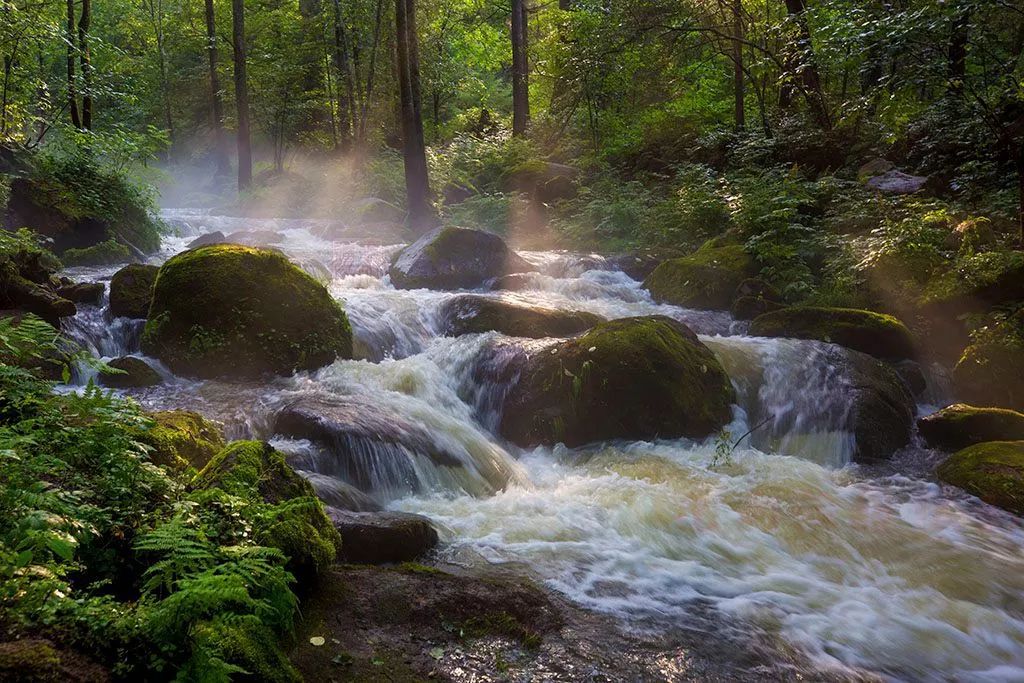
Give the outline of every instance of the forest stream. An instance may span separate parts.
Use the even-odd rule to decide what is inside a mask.
[[[938,455],[915,443],[881,466],[853,465],[846,350],[823,342],[750,337],[726,312],[695,311],[654,303],[641,285],[597,256],[556,252],[521,252],[538,270],[521,291],[479,293],[544,308],[593,312],[608,319],[659,314],[683,321],[717,355],[738,393],[728,432],[700,443],[685,439],[522,450],[496,436],[501,399],[517,378],[506,362],[516,346],[549,344],[550,340],[513,340],[494,333],[442,337],[437,311],[453,292],[394,289],[386,275],[391,258],[403,245],[383,245],[354,233],[350,242],[328,242],[316,237],[318,221],[228,218],[170,209],[162,216],[177,232],[150,262],[161,263],[205,232],[266,229],[284,235],[277,247],[328,287],[343,304],[354,330],[356,360],[339,360],[316,371],[259,384],[177,378],[155,359],[146,358],[166,379],[160,386],[127,391],[145,407],[193,409],[224,423],[229,438],[260,437],[285,453],[328,505],[341,499],[430,516],[442,534],[437,562],[500,565],[530,576],[578,607],[616,621],[625,632],[656,633],[685,628],[720,642],[769,643],[767,656],[789,660],[793,651],[811,667],[807,675],[923,680],[1024,680],[1024,522],[934,480]],[[353,457],[342,462],[326,446],[274,434],[274,417],[296,399],[344,405],[356,426],[345,445]],[[105,301],[100,306],[82,305],[63,331],[98,357],[140,355],[141,321],[108,320]],[[942,377],[929,377],[927,414],[947,402]],[[108,281],[117,267],[70,269],[73,279]],[[94,371],[82,368],[71,385],[84,385]]]

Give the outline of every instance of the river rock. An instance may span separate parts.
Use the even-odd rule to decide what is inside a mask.
[[[791,307],[762,315],[754,319],[748,332],[751,336],[814,339],[837,344],[881,358],[896,359],[908,358],[914,355],[914,347],[911,335],[905,325],[893,316],[863,310],[814,307]]]
[[[633,252],[608,256],[605,263],[612,269],[626,273],[632,279],[642,281],[650,275],[660,264],[669,259],[683,256],[676,250],[642,250]]]
[[[977,407],[965,404],[955,404],[918,420],[919,433],[931,447],[951,451],[963,449],[976,444],[991,441],[1015,441],[1024,440],[1024,413],[1006,409]]]
[[[905,359],[890,363],[896,371],[915,397],[919,397],[925,394],[928,389],[928,382],[927,377],[923,369],[919,363],[910,359]]]
[[[17,274],[13,274],[6,278],[3,294],[0,297],[0,303],[5,308],[12,308],[35,314],[55,327],[59,327],[61,318],[70,317],[77,313],[77,308],[73,302],[62,297],[49,286],[37,284]]]
[[[327,508],[327,512],[343,540],[339,557],[341,561],[360,564],[377,564],[406,562],[418,558],[437,545],[438,535],[429,519],[420,515],[395,512],[352,512]]]
[[[147,317],[149,310],[153,289],[159,269],[157,266],[141,264],[131,264],[117,271],[111,279],[110,287],[109,306],[110,314],[115,317],[124,317],[140,319]]]
[[[104,373],[100,375],[99,380],[100,384],[113,388],[137,388],[153,386],[160,383],[162,379],[158,372],[143,360],[135,357],[127,356],[108,361],[107,365],[121,373]]]
[[[731,419],[731,405],[736,397],[729,379],[713,353],[683,324],[664,316],[619,319],[599,324],[579,338],[562,342],[533,354],[505,400],[499,433],[522,447],[562,442],[569,446],[610,439],[635,439],[684,437],[703,438],[718,430]]]
[[[491,285],[491,289],[497,291],[523,291],[533,289],[536,281],[531,273],[517,273],[501,276],[494,279]]]
[[[885,194],[903,195],[916,193],[923,188],[928,181],[928,177],[907,174],[896,169],[892,169],[882,174],[872,177],[865,182],[867,186]]]
[[[1024,441],[995,441],[977,444],[957,452],[941,464],[937,470],[937,476],[943,482],[961,488],[984,501],[1018,515],[1024,515]]]
[[[82,283],[66,282],[56,289],[56,293],[61,297],[74,303],[93,304],[99,303],[104,293],[105,289],[104,285],[98,282],[86,283]]]
[[[757,273],[753,259],[747,254],[742,245],[715,246],[715,242],[709,242],[692,255],[663,262],[648,276],[643,285],[657,302],[698,309],[729,309],[739,284]]]
[[[887,459],[895,452],[909,444],[912,432],[915,406],[914,398],[905,383],[891,366],[869,355],[849,350],[847,357],[850,365],[849,381],[841,389],[853,395],[852,412],[850,424],[856,440],[853,461],[861,463],[871,463]]]
[[[211,245],[176,255],[160,269],[142,342],[144,352],[163,361],[176,373],[205,377],[230,377],[251,378],[269,374],[288,374],[294,371],[316,369],[339,357],[352,358],[352,333],[345,313],[325,287],[277,252],[237,245]]]
[[[448,300],[442,305],[440,313],[443,333],[450,336],[496,331],[508,336],[529,338],[566,337],[578,334],[604,320],[600,316],[582,311],[566,311],[525,306],[494,298],[476,295],[460,295]]]
[[[224,233],[220,231],[214,231],[202,234],[187,245],[186,249],[190,250],[198,247],[224,243],[228,241]]]
[[[389,271],[392,283],[399,289],[427,288],[432,289],[467,289],[479,287],[494,278],[511,273],[534,271],[534,267],[511,250],[499,236],[484,231],[454,227],[442,227],[428,233],[400,252]]]
[[[953,369],[952,376],[956,397],[975,405],[990,405],[1024,411],[1024,351],[1016,345],[1000,343],[997,339],[973,344],[967,347]]]
[[[222,240],[226,243],[253,246],[271,246],[279,244],[284,241],[285,237],[281,233],[269,230],[244,230],[230,233]]]
[[[138,439],[150,447],[150,458],[155,464],[182,471],[190,466],[200,470],[218,453],[224,448],[225,442],[221,429],[217,424],[194,412],[181,410],[151,412],[148,416],[153,424],[138,435]]]

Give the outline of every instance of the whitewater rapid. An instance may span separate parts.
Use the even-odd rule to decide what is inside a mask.
[[[181,234],[167,238],[154,263],[162,262],[203,232],[254,229],[279,231],[284,240],[276,246],[325,283],[348,310],[356,338],[357,360],[337,362],[320,370],[257,385],[176,378],[154,361],[167,381],[158,387],[130,392],[146,407],[194,409],[225,422],[229,437],[265,437],[286,452],[326,498],[340,485],[337,458],[318,445],[273,434],[273,415],[295,399],[365,405],[376,414],[399,417],[460,465],[440,465],[402,445],[412,467],[397,473],[380,464],[397,455],[374,443],[360,443],[355,456],[374,465],[373,500],[388,508],[424,514],[438,522],[449,558],[481,557],[489,562],[517,564],[575,602],[620,618],[624,628],[658,630],[693,624],[737,633],[709,632],[708,637],[763,638],[802,653],[823,671],[844,674],[872,673],[895,680],[1024,681],[1024,527],[1020,520],[934,481],[931,473],[940,455],[913,444],[889,464],[868,468],[849,465],[854,443],[848,425],[851,406],[839,347],[817,342],[745,337],[741,325],[722,312],[691,311],[654,303],[636,281],[607,267],[599,256],[527,251],[523,255],[540,268],[522,291],[485,293],[528,305],[588,311],[610,318],[662,313],[689,324],[722,361],[739,395],[727,433],[699,443],[687,440],[604,444],[583,448],[516,449],[494,435],[501,398],[514,378],[506,371],[508,353],[547,341],[517,342],[493,333],[455,338],[440,337],[438,310],[455,293],[395,290],[386,279],[386,266],[401,245],[329,242],[314,235],[325,227],[312,221],[259,221],[176,211],[164,216]],[[65,330],[98,356],[139,355],[140,322],[106,319],[104,307],[85,306]],[[108,279],[115,268],[71,270],[75,278]],[[730,452],[721,449],[760,424]],[[724,618],[706,621],[708,609]]]

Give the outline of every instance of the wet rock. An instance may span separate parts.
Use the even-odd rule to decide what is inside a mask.
[[[201,235],[189,243],[186,248],[190,250],[198,247],[224,243],[228,241],[224,233],[220,231],[214,231]]]
[[[479,295],[460,295],[445,302],[441,308],[442,329],[444,334],[454,336],[495,331],[509,336],[531,338],[566,337],[581,333],[604,320],[595,314],[579,311],[566,311],[530,307]]]
[[[160,383],[162,379],[158,372],[143,360],[134,357],[126,356],[109,361],[107,365],[121,373],[102,373],[99,378],[100,384],[113,388],[136,388],[153,386]]]
[[[922,396],[928,390],[928,385],[926,376],[920,364],[915,361],[909,359],[905,359],[892,363],[892,366],[907,385],[915,397]]]
[[[362,564],[377,564],[406,562],[418,558],[437,545],[439,536],[428,518],[419,515],[394,512],[351,512],[328,508],[327,513],[342,537],[342,549],[339,557],[340,561]]]
[[[74,303],[93,304],[99,303],[102,298],[105,288],[103,284],[98,282],[88,283],[79,283],[69,282],[57,288],[56,293],[61,297]]]
[[[909,444],[912,432],[915,401],[907,386],[892,367],[869,355],[857,352],[848,352],[850,371],[849,384],[842,389],[849,392],[853,398],[850,424],[856,441],[853,457],[854,462],[867,463],[876,462],[889,458],[893,453]]]
[[[159,270],[158,266],[139,264],[131,264],[117,271],[111,279],[110,287],[109,306],[110,314],[114,317],[123,317],[139,319],[147,317],[152,296],[152,292]]]
[[[865,183],[868,187],[883,193],[901,195],[916,193],[922,189],[928,181],[928,177],[907,174],[895,169],[891,169],[883,174],[872,177]]]
[[[183,470],[190,466],[201,470],[218,453],[225,447],[225,441],[219,425],[194,412],[181,410],[155,412],[148,415],[154,422],[148,429],[142,430],[138,438],[151,448],[150,459],[156,464],[178,470]]]
[[[442,227],[428,233],[400,252],[389,271],[392,283],[398,288],[405,289],[425,288],[434,289],[468,289],[482,286],[489,280],[506,274],[532,271],[536,269],[510,249],[499,236],[484,231],[453,227]]]
[[[960,450],[979,443],[991,441],[1017,441],[1024,440],[1024,414],[1008,409],[977,407],[965,404],[955,404],[918,420],[917,424],[921,435],[931,447],[946,450]]]
[[[837,344],[881,358],[898,359],[908,358],[914,356],[914,345],[910,332],[902,322],[892,316],[863,310],[813,307],[791,307],[762,315],[753,320],[748,333],[752,336],[814,339]]]
[[[1014,344],[1002,343],[998,340],[990,340],[968,345],[953,370],[952,376],[956,397],[975,405],[989,405],[1024,411],[1024,352]]]
[[[381,505],[369,495],[346,483],[334,477],[313,472],[301,471],[298,472],[312,484],[318,498],[322,501],[328,509],[333,508],[337,510],[356,512],[371,512],[383,510]],[[294,465],[293,459],[289,459],[289,463]]]
[[[109,239],[94,245],[79,249],[68,249],[60,256],[65,266],[101,266],[112,265],[130,262],[134,259],[144,259],[144,254],[114,239]]]
[[[739,284],[756,274],[756,268],[753,260],[745,251],[742,245],[717,246],[710,241],[692,255],[663,262],[644,280],[644,287],[650,291],[653,298],[660,303],[667,303],[687,308],[720,310],[729,308]]]
[[[729,379],[712,352],[683,324],[663,316],[621,319],[599,324],[583,336],[539,351],[530,357],[518,383],[513,387],[505,401],[499,432],[522,447],[562,442],[569,446],[610,439],[627,439],[689,437],[707,437],[729,421],[735,395]]]
[[[281,233],[268,230],[249,230],[247,231],[238,231],[228,234],[223,241],[232,244],[240,244],[250,246],[270,246],[279,244],[284,241],[285,237]]]
[[[75,304],[61,296],[47,286],[39,285],[19,275],[13,275],[7,279],[4,295],[5,299],[11,307],[34,314],[53,325],[57,327],[61,318],[73,316],[77,311]]]
[[[663,262],[669,259],[682,257],[684,255],[674,250],[648,250],[614,255],[607,257],[607,264],[611,269],[623,272],[633,279],[641,282],[646,278]]]
[[[518,273],[516,274],[505,275],[494,279],[491,286],[491,290],[510,291],[521,291],[533,289],[535,280],[531,274],[525,273]]]
[[[784,305],[771,300],[760,297],[750,296],[742,296],[735,299],[730,310],[731,315],[738,320],[752,320],[764,314],[779,310],[785,307]]]
[[[1024,441],[996,441],[977,444],[957,452],[941,464],[937,470],[937,476],[941,481],[960,488],[988,503],[1004,509],[1018,515],[1024,515]]]
[[[315,369],[340,358],[352,357],[352,332],[344,311],[324,286],[276,252],[237,245],[212,245],[176,255],[160,268],[142,342],[144,352],[165,362],[175,373],[205,377],[253,377]]]

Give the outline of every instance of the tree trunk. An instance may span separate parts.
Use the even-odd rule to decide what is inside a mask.
[[[374,29],[367,75],[366,89],[362,99],[360,117],[357,138],[358,143],[361,147],[365,142],[370,102],[374,92],[374,79],[376,68],[377,56],[380,40],[384,4],[383,0],[377,0],[376,4]]]
[[[1018,248],[1024,250],[1024,138],[1016,144],[1016,166],[1018,185]]]
[[[790,107],[797,92],[801,93],[805,99],[814,118],[822,128],[831,129],[831,123],[826,105],[820,77],[816,64],[809,28],[806,17],[806,0],[785,0],[788,16],[795,26],[796,32],[796,44],[789,49],[786,59],[786,77],[781,88],[779,102],[781,107],[786,108]]]
[[[340,0],[333,0],[334,14],[334,51],[333,56],[334,66],[338,74],[337,83],[338,116],[340,149],[347,153],[351,148],[353,131],[355,94],[353,76],[349,60],[349,53],[343,15]]]
[[[82,125],[78,106],[75,76],[76,29],[75,18],[75,0],[67,0],[67,26],[65,38],[66,42],[67,82],[69,109],[72,123],[76,128],[81,129]]]
[[[742,11],[742,0],[732,0],[733,27],[734,33],[733,49],[734,83],[734,120],[736,129],[742,131],[745,127],[745,89],[743,51],[743,45],[744,31]]]
[[[396,34],[399,95],[403,140],[403,151],[409,220],[412,228],[418,232],[424,232],[433,226],[435,221],[430,200],[430,191],[422,122],[415,6],[416,0],[396,0]]]
[[[252,185],[252,157],[250,133],[250,116],[246,69],[246,43],[244,21],[244,0],[232,0],[233,38],[235,95],[237,116],[238,189],[247,190]]]
[[[217,39],[214,6],[213,0],[205,0],[205,9],[207,52],[211,94],[211,111],[214,148],[213,152],[216,177],[225,176],[229,171],[229,165],[227,143],[224,128],[224,119],[222,95],[217,66]]]
[[[512,67],[513,126],[512,132],[515,137],[525,135],[530,116],[529,100],[528,63],[527,13],[525,0],[512,0],[511,21]]]
[[[969,37],[969,28],[971,13],[971,9],[964,9],[957,14],[952,23],[948,53],[948,91],[955,96],[962,97],[966,75],[967,52]]]
[[[82,0],[82,7],[78,25],[79,53],[83,87],[81,113],[81,123],[84,130],[92,130],[93,101],[92,96],[92,74],[91,55],[89,47],[89,33],[91,22],[91,0]]]

